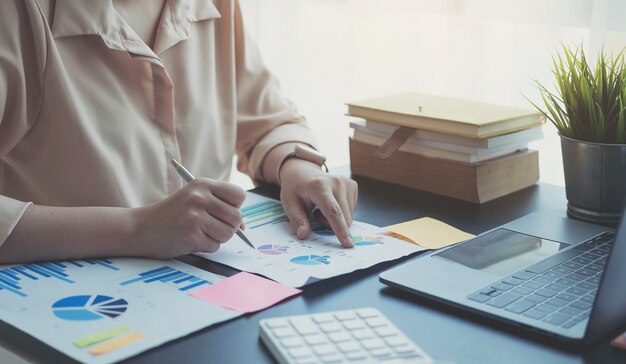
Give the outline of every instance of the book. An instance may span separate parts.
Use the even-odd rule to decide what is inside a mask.
[[[510,148],[501,148],[497,150],[482,154],[471,154],[454,151],[439,149],[421,145],[409,143],[406,143],[399,147],[399,151],[403,151],[428,157],[435,159],[453,160],[458,162],[473,163],[481,162],[510,154],[522,149],[526,149],[527,145],[521,146],[514,146]],[[379,148],[387,139],[382,137],[367,133],[359,130],[355,130],[353,139],[372,145]]]
[[[412,92],[391,95],[347,103],[348,109],[348,115],[385,123],[437,132],[474,138],[485,138],[509,133],[541,125],[544,119],[542,114],[537,111],[508,106],[491,104],[473,101]]]
[[[520,138],[510,143],[498,145],[492,145],[488,147],[480,147],[464,145],[424,139],[421,130],[415,130],[412,136],[407,139],[406,143],[418,145],[434,149],[444,150],[466,154],[481,155],[495,153],[502,151],[512,151],[527,148],[529,141],[539,139],[542,135],[541,129],[532,128],[526,130],[536,130],[539,132],[530,134],[525,138]],[[386,139],[388,139],[398,127],[388,124],[381,124],[387,128],[372,128],[371,123],[363,121],[352,121],[349,126],[356,131],[363,133],[369,134]],[[488,140],[486,139],[473,139],[476,140]]]
[[[420,140],[452,146],[452,145],[465,146],[475,148],[495,148],[511,144],[528,143],[532,141],[539,140],[543,137],[542,126],[537,126],[515,132],[479,139],[441,133],[417,129],[413,135],[412,140]],[[387,135],[391,135],[399,126],[390,124],[355,118],[350,124],[363,125],[369,130]]]
[[[433,163],[434,159],[403,151],[397,151],[390,158],[383,160],[374,156],[377,147],[354,139],[350,139],[350,152],[352,175],[367,177],[392,183],[478,204],[492,200],[533,185],[539,180],[538,152],[527,149],[482,163],[470,164],[444,160],[437,160]]]

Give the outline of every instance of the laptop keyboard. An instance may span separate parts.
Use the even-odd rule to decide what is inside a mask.
[[[615,237],[613,233],[606,232],[591,239],[513,274],[505,279],[497,281],[490,285],[468,296],[469,299],[494,307],[567,329],[588,318],[590,310],[594,302],[598,286],[607,261],[608,254]]]

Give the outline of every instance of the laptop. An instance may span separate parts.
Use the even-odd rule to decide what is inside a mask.
[[[385,284],[468,311],[514,325],[522,330],[528,330],[571,343],[587,343],[620,329],[626,321],[626,213],[622,217],[617,230],[549,214],[534,213],[491,230],[469,240],[441,250],[434,251],[380,274],[379,279]]]

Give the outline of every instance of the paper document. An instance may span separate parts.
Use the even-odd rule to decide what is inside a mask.
[[[406,237],[412,240],[417,244],[428,249],[437,249],[451,245],[474,237],[474,235],[464,232],[440,221],[429,217],[425,217],[385,227],[390,231]]]
[[[78,361],[88,363],[107,363],[116,362],[216,323],[238,317],[240,313],[217,306],[193,297],[188,294],[225,278],[174,260],[162,261],[142,259],[122,259],[94,259],[18,265],[12,266],[0,266],[0,319],[40,340],[57,350]]]
[[[256,250],[251,249],[236,236],[221,246],[217,253],[198,253],[202,257],[231,266],[237,269],[260,274],[292,287],[300,287],[318,280],[332,277],[369,267],[382,262],[396,259],[424,249],[416,245],[385,235],[386,229],[355,221],[350,229],[356,245],[354,249],[343,249],[332,231],[323,227],[313,227],[313,231],[307,239],[299,240],[289,222],[279,201],[260,196],[249,192],[241,210],[246,228],[245,233],[255,246]]]

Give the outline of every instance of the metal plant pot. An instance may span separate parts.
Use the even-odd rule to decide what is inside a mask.
[[[568,216],[600,224],[611,225],[616,224],[621,216],[626,194],[626,144],[606,144],[585,142],[561,136],[561,143],[565,180],[566,194],[568,201]]]

